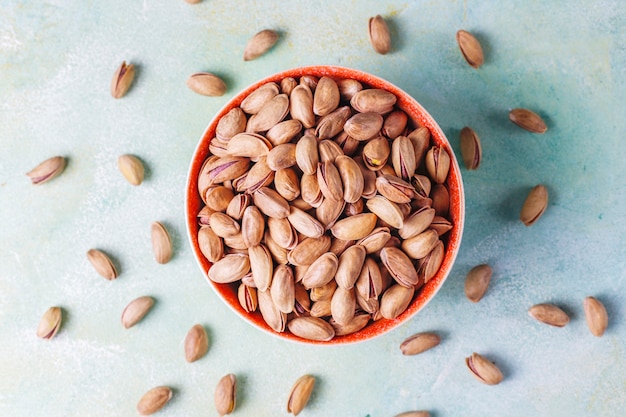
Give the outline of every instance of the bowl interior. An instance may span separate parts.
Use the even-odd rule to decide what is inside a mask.
[[[464,192],[458,163],[447,139],[437,123],[417,101],[393,84],[367,73],[348,68],[332,66],[312,66],[292,69],[272,75],[251,85],[228,102],[213,119],[205,131],[193,155],[188,177],[186,195],[186,213],[187,231],[195,257],[203,272],[207,281],[230,308],[251,324],[271,334],[285,339],[312,344],[336,345],[364,341],[383,334],[405,322],[425,306],[434,296],[443,284],[451,270],[460,246],[464,222]],[[198,229],[197,214],[204,205],[197,191],[199,174],[203,163],[209,154],[209,142],[215,135],[215,129],[220,118],[233,108],[239,106],[243,99],[261,86],[269,82],[279,82],[285,77],[299,78],[303,75],[327,76],[337,80],[347,78],[356,79],[367,87],[385,89],[397,96],[397,107],[405,112],[414,126],[423,126],[429,129],[434,143],[445,148],[451,158],[451,166],[446,183],[450,196],[449,218],[453,224],[452,230],[442,237],[445,247],[445,254],[443,262],[437,274],[418,290],[411,304],[400,316],[393,320],[382,319],[375,322],[371,322],[362,330],[352,334],[336,337],[327,342],[319,342],[302,339],[288,332],[276,333],[265,322],[259,313],[249,314],[239,304],[236,284],[217,284],[208,279],[207,274],[211,264],[200,251],[197,238]]]

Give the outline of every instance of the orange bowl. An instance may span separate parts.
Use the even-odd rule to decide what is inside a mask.
[[[339,345],[365,341],[386,333],[411,319],[419,311],[434,297],[450,273],[459,250],[463,231],[465,207],[463,185],[458,163],[447,139],[441,129],[429,113],[414,99],[404,91],[387,81],[367,73],[349,68],[333,66],[310,66],[291,69],[274,74],[251,85],[231,99],[214,117],[203,134],[193,155],[189,169],[185,201],[187,231],[194,255],[204,275],[204,278],[223,301],[242,318],[257,328],[284,339],[310,344]],[[274,331],[267,325],[259,312],[247,313],[239,304],[236,284],[219,284],[212,281],[207,276],[211,263],[205,258],[200,250],[197,237],[199,228],[197,214],[204,204],[198,192],[198,177],[205,159],[210,155],[209,143],[214,136],[218,121],[233,108],[239,106],[246,97],[261,86],[269,82],[279,83],[286,77],[298,78],[304,75],[311,75],[317,77],[327,76],[337,80],[344,79],[355,79],[366,87],[384,89],[394,94],[397,98],[396,107],[405,112],[413,126],[424,126],[430,130],[432,143],[443,147],[451,157],[451,166],[446,182],[450,196],[449,219],[453,224],[452,230],[442,237],[445,247],[445,254],[441,267],[434,277],[419,289],[407,309],[394,320],[384,319],[372,321],[363,329],[351,334],[335,337],[329,341],[315,341],[303,339],[287,331],[280,333]]]

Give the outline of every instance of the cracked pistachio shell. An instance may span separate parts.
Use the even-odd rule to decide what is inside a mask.
[[[428,173],[432,180],[439,184],[444,183],[448,174],[451,162],[450,156],[444,148],[440,146],[434,146],[426,153],[425,162]]]
[[[363,193],[364,183],[364,179],[361,171],[357,163],[349,156],[341,155],[335,159],[335,165],[339,173],[343,187],[343,199],[348,203],[355,203],[361,199]]]
[[[439,241],[431,252],[427,256],[423,258],[418,261],[418,275],[420,282],[425,283],[429,281],[438,271],[443,261],[445,255],[443,242]]]
[[[509,113],[509,118],[513,123],[526,130],[533,133],[543,134],[548,130],[547,126],[543,119],[536,113],[530,110],[522,108],[514,108]]]
[[[37,333],[36,333],[39,338],[46,339],[52,339],[57,333],[60,328],[62,319],[62,311],[60,307],[53,306],[49,308],[43,315],[38,326]]]
[[[371,318],[370,314],[363,312],[355,313],[355,314],[352,320],[348,323],[344,325],[337,323],[334,319],[330,318],[329,322],[333,327],[335,331],[335,336],[340,336],[344,335],[351,334],[358,331],[363,329],[369,322]]]
[[[432,223],[435,217],[435,210],[429,207],[422,207],[411,214],[404,220],[402,228],[398,230],[399,236],[403,239],[408,239],[414,237],[423,232],[430,227],[432,227]]]
[[[319,80],[316,76],[310,75],[307,74],[300,77],[300,85],[305,85],[310,88],[311,91],[314,92],[316,88],[319,81]]]
[[[274,261],[278,264],[287,264],[288,262],[287,256],[288,250],[276,243],[269,232],[270,231],[266,231],[264,237],[264,242],[271,254]]]
[[[290,213],[287,218],[295,230],[310,238],[319,238],[324,234],[325,228],[318,220],[304,211],[292,206],[290,209]]]
[[[315,213],[318,220],[324,225],[327,230],[331,228],[335,223],[342,213],[345,207],[345,201],[342,199],[338,201],[330,198],[325,198],[321,203],[316,209]]]
[[[484,63],[484,57],[482,48],[480,42],[470,33],[464,30],[459,30],[456,35],[456,39],[462,55],[470,66],[477,69]]]
[[[408,287],[398,284],[394,284],[383,293],[381,298],[379,311],[384,318],[391,319],[395,319],[407,309],[413,297],[415,290],[413,286]]]
[[[313,109],[313,94],[308,86],[301,84],[294,88],[290,95],[290,112],[292,119],[300,121],[303,127],[307,129],[316,125],[316,118]]]
[[[415,153],[415,159],[418,167],[420,163],[424,157],[428,149],[429,149],[431,136],[430,131],[425,127],[419,127],[411,132],[407,137],[410,139],[413,145]]]
[[[258,305],[257,292],[256,288],[245,284],[241,283],[238,288],[238,299],[241,306],[244,310],[248,313],[256,311]]]
[[[247,254],[227,254],[209,268],[208,274],[208,278],[217,283],[222,283],[220,284],[235,282],[243,278],[250,270],[250,260]]]
[[[301,283],[307,288],[314,288],[321,287],[329,283],[335,276],[338,266],[338,258],[333,252],[326,252],[313,261],[301,279]]]
[[[266,187],[260,188],[252,195],[254,203],[262,213],[269,217],[281,219],[286,218],[289,214],[290,211],[288,202],[279,194],[273,189]]]
[[[224,244],[222,238],[216,235],[210,227],[204,226],[198,230],[198,245],[202,253],[210,262],[215,263],[224,257]]]
[[[327,283],[319,287],[311,288],[309,293],[311,301],[330,301],[332,297],[338,286],[335,280],[332,280]],[[306,272],[304,270],[303,276]]]
[[[266,324],[275,331],[280,333],[285,331],[287,315],[279,310],[273,300],[269,290],[263,291],[258,290],[257,293],[259,310]]]
[[[439,241],[439,235],[434,229],[428,229],[410,238],[404,240],[401,245],[402,249],[407,255],[413,259],[421,259],[431,252]]]
[[[236,376],[233,374],[227,374],[220,379],[215,389],[214,396],[214,404],[217,411],[220,416],[231,414],[234,410],[236,406],[236,389],[237,391]]]
[[[92,265],[98,274],[108,280],[112,280],[117,278],[118,274],[116,269],[113,263],[109,257],[103,252],[99,250],[95,249],[90,249],[87,253],[87,257],[89,261]]]
[[[116,99],[122,98],[126,94],[130,87],[134,78],[135,74],[135,68],[133,64],[127,65],[126,61],[123,61],[114,74],[111,84],[111,95]]]
[[[343,155],[343,151],[339,145],[335,142],[331,140],[325,139],[320,141],[318,145],[319,153],[319,157],[320,163],[331,162],[333,164],[337,157]]]
[[[245,48],[243,57],[244,61],[248,61],[253,60],[261,56],[271,49],[279,39],[279,36],[277,32],[269,29],[265,29],[255,34],[248,42]]]
[[[208,350],[208,336],[204,327],[199,324],[195,324],[188,332],[185,338],[184,345],[184,352],[186,361],[190,363],[196,361],[204,356]]]
[[[242,237],[245,245],[249,248],[260,244],[264,236],[265,220],[257,207],[253,206],[248,206],[244,211],[241,228]]]
[[[568,323],[570,319],[568,315],[562,309],[555,305],[551,304],[538,304],[531,307],[528,311],[529,315],[538,321],[555,327],[564,327]]]
[[[201,193],[209,186],[216,184],[222,183],[228,180],[233,180],[247,173],[250,163],[250,158],[228,156],[211,158],[210,158],[205,161],[198,179],[198,186]]]
[[[294,384],[289,395],[287,405],[287,411],[296,416],[304,409],[308,402],[314,388],[316,382],[315,377],[308,375],[303,375]]]
[[[226,209],[226,214],[232,218],[236,220],[241,220],[246,208],[250,206],[251,200],[251,196],[248,194],[237,194],[231,200],[228,205]]]
[[[301,196],[304,201],[313,207],[317,208],[321,205],[324,199],[319,187],[319,184],[317,180],[317,176],[315,173],[311,175],[306,174],[302,174],[300,186],[301,192]]]
[[[258,113],[251,116],[248,120],[246,128],[246,132],[266,132],[284,119],[289,111],[290,100],[286,94],[280,94],[275,96],[265,103]]]
[[[227,142],[236,135],[246,130],[247,119],[241,107],[234,107],[222,117],[218,122],[215,133],[218,140],[225,142]]]
[[[316,137],[312,135],[305,134],[302,138],[300,138],[296,144],[295,152],[296,162],[301,171],[307,175],[312,175],[316,174],[319,160],[318,149],[318,143]]]
[[[270,217],[267,221],[268,230],[272,239],[281,247],[290,250],[294,248],[298,244],[299,240],[296,230],[288,219],[279,219]]]
[[[333,319],[338,323],[342,325],[346,325],[351,322],[355,314],[356,304],[355,292],[354,288],[347,289],[338,286],[333,295],[331,301],[331,314]]]
[[[274,146],[290,142],[294,137],[302,131],[302,124],[300,121],[293,119],[288,119],[290,120],[285,120],[277,124],[266,132],[265,136],[270,143]]]
[[[140,159],[133,155],[126,154],[122,155],[118,158],[118,167],[120,171],[126,180],[132,185],[137,186],[141,184],[144,178],[144,167]]]
[[[186,83],[188,87],[194,92],[201,95],[214,97],[221,96],[226,92],[226,84],[220,77],[214,74],[206,72],[199,72],[193,74],[188,78]]]
[[[397,283],[406,287],[412,287],[416,285],[419,280],[417,272],[410,258],[401,250],[395,247],[384,247],[380,253],[380,258],[382,263]]]
[[[337,201],[343,200],[343,186],[341,181],[341,177],[337,168],[332,162],[327,160],[328,161],[318,163],[317,178],[320,190],[325,198]]]
[[[34,185],[42,184],[56,177],[62,173],[66,164],[66,159],[60,156],[55,156],[44,161],[38,165],[26,174]]]
[[[465,281],[465,295],[470,301],[476,303],[483,297],[487,290],[492,276],[492,268],[486,264],[482,264],[474,267],[468,272]]]
[[[310,340],[319,341],[330,341],[335,335],[334,329],[328,322],[323,319],[315,317],[297,317],[290,321],[287,326],[290,332],[299,337]]]
[[[391,92],[381,89],[364,89],[354,94],[350,101],[352,107],[359,112],[364,114],[371,112],[379,114],[385,114],[391,112],[397,100],[396,96]],[[381,128],[382,126],[382,117],[381,119]]]
[[[547,208],[548,200],[548,192],[545,186],[539,184],[532,189],[528,195],[522,207],[520,214],[520,220],[527,226],[534,224],[543,214]]]
[[[150,310],[154,304],[154,298],[147,296],[143,296],[137,298],[129,303],[125,308],[122,313],[121,321],[123,326],[127,329],[133,326],[141,320]]]
[[[335,279],[338,286],[347,289],[353,288],[364,264],[366,255],[366,250],[364,246],[358,245],[353,245],[346,249],[339,257],[337,270],[335,275]]]
[[[228,142],[226,150],[229,155],[249,158],[253,161],[257,161],[261,157],[266,156],[273,147],[271,143],[264,137],[256,133],[242,132],[234,135]]]
[[[597,298],[589,296],[584,299],[583,305],[586,321],[589,329],[592,334],[597,337],[602,337],[608,326],[608,315],[605,306]]]
[[[274,187],[279,194],[288,201],[292,201],[300,196],[300,180],[296,171],[292,168],[283,168],[276,171],[274,181]]]
[[[489,385],[498,385],[503,379],[503,375],[500,370],[495,364],[479,354],[474,352],[471,356],[465,359],[466,364],[473,376],[483,383]]]
[[[390,229],[387,227],[378,227],[373,230],[370,234],[357,242],[357,245],[363,246],[365,249],[367,254],[371,254],[376,252],[382,249],[388,242],[391,238]]]
[[[383,174],[376,177],[376,188],[379,193],[386,198],[391,201],[398,204],[405,204],[410,203],[415,193],[412,185],[405,181],[394,175]]]
[[[361,295],[365,299],[377,299],[382,291],[382,277],[380,269],[377,263],[371,257],[366,257],[362,268],[355,284],[357,295]]]
[[[323,318],[331,316],[331,300],[326,299],[322,300],[314,301],[311,307],[310,312],[310,316],[318,318]]]
[[[296,155],[296,144],[290,143],[287,143],[276,146],[267,154],[267,164],[272,170],[277,171],[277,170],[291,167],[297,164]]]
[[[263,244],[262,244],[248,248],[248,252],[250,267],[254,278],[254,282],[259,291],[266,291],[270,286],[272,282],[273,272],[273,264],[270,252]]]
[[[351,115],[352,113],[349,106],[343,106],[320,118],[315,129],[315,135],[321,139],[326,139],[334,137],[343,131],[343,127]]]
[[[427,411],[422,411],[410,411],[398,414],[394,417],[431,417],[430,413]]]
[[[391,151],[389,145],[389,141],[381,136],[374,139],[369,140],[363,149],[362,154],[364,164],[369,170],[376,171],[383,169],[387,163]]]
[[[258,88],[249,95],[241,102],[240,107],[246,114],[257,114],[267,102],[279,94],[279,86],[273,82],[269,82]]]
[[[480,164],[482,156],[482,151],[480,139],[474,130],[468,127],[464,127],[460,133],[460,147],[463,160],[465,165],[468,170],[474,170],[478,168]]]
[[[439,216],[435,216],[432,221],[432,222],[430,226],[432,229],[436,230],[439,235],[440,236],[441,236],[451,230],[453,227],[452,223],[447,219],[443,217]]]
[[[365,112],[361,113],[358,113],[347,120],[344,126],[344,131],[353,138],[359,141],[366,141],[378,135],[382,127],[383,122],[383,118],[379,113],[373,112]],[[362,90],[366,92],[370,90]],[[352,98],[354,99],[357,95]]]
[[[369,19],[369,28],[368,32],[370,41],[373,48],[376,52],[383,55],[388,53],[391,49],[391,38],[388,26],[382,16],[378,15]]]
[[[294,308],[295,296],[295,285],[293,271],[288,265],[278,265],[275,269],[271,284],[270,291],[271,296],[274,303],[280,312],[288,314],[292,312]]]
[[[340,101],[340,93],[336,82],[331,78],[323,75],[319,80],[314,93],[313,106],[313,111],[315,115],[321,116],[325,116],[337,109]]]
[[[334,237],[343,240],[356,240],[364,238],[371,233],[375,226],[377,221],[377,216],[372,213],[362,213],[353,216],[347,217],[336,222],[330,230]]]
[[[339,257],[346,249],[354,245],[355,241],[351,240],[350,240],[333,239],[329,252],[333,253]]]
[[[329,236],[325,235],[319,238],[306,238],[299,242],[297,246],[288,253],[288,259],[291,264],[297,266],[309,266],[323,254],[328,251],[331,245],[331,239]]]
[[[401,343],[400,348],[403,355],[415,355],[419,354],[436,346],[440,344],[441,338],[438,334],[430,332],[426,332],[422,333],[418,333],[411,336],[406,339]]]
[[[169,401],[173,395],[171,388],[164,386],[159,386],[150,390],[143,395],[136,406],[138,413],[143,416],[153,414],[162,409]]]
[[[266,157],[260,157],[258,161],[254,164],[246,174],[240,189],[237,190],[240,192],[244,192],[249,195],[254,193],[260,188],[269,186],[275,178],[275,172],[268,166]]]
[[[172,256],[173,250],[170,236],[164,225],[159,222],[153,222],[151,225],[151,238],[153,251],[156,261],[160,264],[164,264],[168,263]]]
[[[415,158],[415,150],[413,144],[409,138],[405,136],[398,136],[393,140],[391,150],[392,164],[396,176],[408,182],[413,176],[417,167],[417,162]]]
[[[376,196],[369,199],[366,203],[367,208],[379,218],[389,225],[397,229],[401,229],[404,222],[404,216],[398,205],[390,201],[386,198],[382,196]]]

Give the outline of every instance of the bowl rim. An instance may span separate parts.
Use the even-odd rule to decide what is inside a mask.
[[[187,175],[185,195],[185,218],[187,237],[197,264],[203,273],[204,277],[219,298],[237,315],[254,327],[279,339],[309,345],[336,346],[365,342],[384,335],[410,320],[434,298],[451,272],[460,248],[465,220],[465,200],[463,183],[458,161],[446,136],[436,121],[420,103],[409,94],[389,81],[363,71],[347,67],[331,65],[311,65],[292,68],[269,75],[251,84],[230,98],[212,118],[200,138],[192,155]],[[450,170],[446,181],[450,192],[453,184],[456,192],[450,194],[450,216],[453,221],[453,228],[449,232],[443,261],[437,274],[421,287],[407,309],[394,320],[384,319],[369,323],[364,329],[347,335],[336,336],[329,341],[315,341],[301,338],[287,331],[280,333],[274,331],[265,323],[258,311],[253,314],[247,313],[239,305],[235,289],[233,293],[231,284],[219,284],[210,280],[207,275],[211,264],[201,253],[197,240],[197,214],[202,204],[197,189],[197,176],[208,152],[208,144],[212,138],[218,121],[229,111],[240,104],[243,99],[261,86],[269,82],[277,82],[288,77],[298,78],[304,75],[328,76],[334,79],[352,78],[372,88],[383,88],[395,94],[398,100],[395,106],[406,112],[413,124],[427,127],[431,133],[431,141],[438,145],[443,146],[450,156],[451,160]],[[192,197],[198,204],[192,205]]]

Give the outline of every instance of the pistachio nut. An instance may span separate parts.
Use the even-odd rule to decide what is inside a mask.
[[[465,281],[465,295],[470,301],[476,303],[483,297],[487,290],[492,276],[492,268],[486,264],[482,264],[474,267],[468,272]]]
[[[369,140],[364,147],[362,152],[363,162],[366,167],[373,171],[381,170],[386,165],[390,152],[389,142],[384,136],[379,136],[379,137]]]
[[[124,60],[114,73],[111,83],[111,94],[115,99],[119,99],[125,95],[129,89],[131,85],[135,75],[135,68],[133,64],[128,64]]]
[[[310,316],[312,317],[297,317],[291,320],[287,325],[290,332],[295,335],[302,338],[315,341],[329,341],[335,336],[335,332],[332,326],[326,321],[324,319]]]
[[[329,198],[325,198],[321,203],[316,209],[315,213],[318,220],[324,225],[327,230],[331,228],[335,223],[342,213],[345,207],[345,200],[341,199],[339,201]]]
[[[231,138],[242,132],[244,132],[247,124],[247,119],[245,114],[241,107],[234,107],[223,116],[219,120],[215,130],[215,134],[217,139],[223,142],[229,142]]]
[[[242,132],[234,135],[228,142],[226,151],[229,155],[249,158],[253,161],[257,161],[259,157],[266,156],[273,147],[271,143],[263,136],[255,133],[247,132]]]
[[[407,287],[413,287],[418,283],[419,278],[416,270],[408,256],[400,249],[393,247],[384,247],[380,252],[380,257],[381,261],[390,274],[398,284]]]
[[[439,237],[436,231],[432,229],[428,229],[423,232],[403,241],[401,245],[402,249],[407,255],[413,259],[420,259],[428,255],[439,241]]]
[[[298,84],[298,82],[292,77],[286,77],[281,80],[280,85],[281,91],[286,94],[290,95],[293,90]]]
[[[335,223],[330,230],[334,237],[343,240],[356,240],[361,239],[370,234],[376,225],[377,218],[375,214],[371,213],[363,213],[348,217],[340,220]]]
[[[342,150],[345,155],[353,156],[357,150],[359,146],[360,142],[350,136],[344,131],[335,136],[334,140],[339,146]]]
[[[339,257],[346,249],[354,245],[356,241],[352,240],[348,240],[336,239],[337,238],[333,239],[329,251],[333,253]]]
[[[295,119],[288,119],[290,120],[285,120],[277,124],[266,132],[265,136],[270,143],[274,146],[290,142],[297,135],[302,131],[302,123]]]
[[[285,331],[287,316],[286,314],[280,311],[273,301],[269,290],[263,291],[258,290],[257,293],[259,310],[264,320],[272,330],[281,333]]]
[[[277,244],[273,239],[269,231],[266,231],[264,237],[264,242],[266,246],[270,252],[274,261],[278,264],[287,264],[288,262],[287,255],[289,251],[285,248]]]
[[[332,318],[328,321],[333,327],[335,331],[335,336],[341,336],[351,334],[361,330],[368,324],[371,318],[370,314],[363,312],[355,313],[355,314],[352,320],[348,323],[344,325],[338,323]]]
[[[428,282],[432,277],[434,277],[443,262],[445,253],[444,250],[444,246],[442,241],[439,241],[431,252],[427,256],[423,258],[418,261],[418,276],[421,282],[424,283]]]
[[[270,49],[271,49],[278,40],[279,36],[277,32],[269,29],[265,29],[255,34],[248,42],[245,48],[243,56],[244,61],[254,60],[264,54]]]
[[[56,177],[62,173],[65,167],[66,163],[65,157],[55,156],[44,161],[38,165],[26,174],[30,179],[32,184],[37,185],[42,184]]]
[[[266,187],[262,187],[255,191],[252,196],[254,203],[262,213],[269,217],[281,219],[286,218],[289,214],[290,211],[288,202],[273,189]]]
[[[436,346],[440,344],[441,338],[439,335],[433,332],[424,332],[422,333],[418,333],[408,337],[401,343],[400,348],[403,355],[415,355],[419,354]]]
[[[325,299],[323,300],[318,300],[313,302],[310,309],[310,316],[319,318],[330,317],[332,313],[331,310],[331,299]]]
[[[351,110],[349,106],[344,106],[338,108],[324,116],[320,118],[315,129],[315,135],[321,139],[326,139],[334,137],[343,131],[343,127],[352,114]],[[317,97],[317,93],[318,89],[316,92]]]
[[[305,174],[302,175],[300,184],[301,196],[304,201],[313,207],[318,207],[322,204],[323,200],[323,196],[319,187],[319,184],[317,180],[317,176],[315,173],[311,175]]]
[[[296,145],[292,143],[285,143],[275,147],[268,153],[267,158],[267,163],[270,168],[275,171],[280,169],[292,167],[297,164],[296,157]]]
[[[221,96],[225,93],[227,88],[225,82],[218,76],[214,74],[206,72],[200,72],[192,74],[188,79],[186,83],[188,87],[194,92],[201,95],[214,97]]]
[[[470,33],[464,30],[459,30],[456,34],[456,39],[462,55],[470,66],[477,69],[483,64],[484,60],[483,50],[479,41]]]
[[[416,193],[419,197],[425,198],[429,197],[432,188],[432,184],[430,178],[424,175],[416,174],[411,178],[411,183],[413,186]]]
[[[379,313],[379,299],[376,297],[368,297],[360,293],[357,288],[356,296],[356,300],[359,307],[364,311],[370,314],[372,319],[376,321],[383,317]]]
[[[548,191],[544,185],[539,184],[534,187],[533,188],[528,195],[522,207],[520,214],[520,220],[527,226],[534,224],[543,214],[547,208],[548,200]]]
[[[592,334],[597,337],[602,337],[608,326],[608,315],[605,307],[601,301],[594,297],[589,296],[584,299],[583,305],[586,321],[589,329]]]
[[[522,108],[514,108],[509,113],[509,118],[513,123],[526,130],[533,133],[543,134],[548,130],[547,126],[543,119],[536,113],[530,110]]]
[[[238,288],[238,299],[241,306],[247,313],[250,313],[256,311],[258,305],[257,292],[256,288],[245,284],[241,283]]]
[[[173,250],[171,239],[167,230],[164,225],[159,222],[153,222],[151,225],[151,238],[153,251],[156,261],[160,264],[166,264],[171,259]]]
[[[371,170],[366,167],[361,156],[356,156],[354,159],[361,171],[363,178],[364,183],[363,190],[363,198],[370,199],[375,196],[377,191],[375,182],[376,180],[376,174]]]
[[[236,402],[237,380],[235,374],[227,374],[219,380],[214,393],[214,405],[220,417],[232,413],[236,406]]]
[[[355,284],[357,295],[361,295],[365,299],[378,299],[378,298],[382,291],[382,278],[379,266],[371,257],[366,257],[362,268]],[[372,312],[367,310],[365,311]]]
[[[287,411],[295,416],[296,416],[306,407],[315,385],[315,377],[308,375],[302,375],[294,384],[290,392],[287,403]]]
[[[431,135],[430,130],[426,127],[422,126],[415,129],[407,136],[411,141],[413,145],[415,153],[415,159],[418,167],[420,162],[424,157],[430,145]]]
[[[465,362],[472,375],[478,379],[481,382],[488,385],[495,385],[500,383],[503,379],[503,375],[499,368],[495,364],[479,354],[474,352],[470,357],[466,358]]]
[[[413,297],[415,290],[413,286],[407,287],[399,284],[395,284],[383,292],[380,303],[380,313],[384,318],[391,319],[395,319],[407,309]]]
[[[202,253],[210,262],[214,263],[220,260],[224,255],[224,245],[222,239],[218,236],[215,233],[210,227],[204,226],[198,230],[198,245]]]
[[[360,200],[363,193],[364,183],[364,179],[361,171],[357,163],[351,158],[344,155],[340,155],[335,160],[335,165],[339,173],[343,187],[343,199],[348,203],[354,203]]]
[[[359,91],[363,90],[363,85],[359,81],[352,79],[342,79],[337,82],[340,93],[341,99],[345,101],[350,101],[353,96]]]
[[[217,236],[224,238],[225,237],[231,237],[237,235],[241,230],[239,223],[226,214],[221,212],[214,212],[209,219],[209,224],[211,228]]]
[[[248,248],[259,245],[263,238],[265,226],[265,220],[259,210],[256,206],[249,206],[244,211],[242,218],[241,230],[243,241]]]
[[[367,254],[371,254],[377,252],[383,248],[388,242],[391,238],[390,229],[387,227],[379,227],[374,229],[371,233],[357,242],[357,245],[363,246],[365,249]]]
[[[431,417],[430,413],[427,411],[422,411],[410,411],[398,414],[394,417]]]
[[[62,320],[62,311],[60,307],[53,306],[49,308],[43,315],[39,323],[36,335],[40,338],[45,339],[52,339],[57,333],[60,328]]]
[[[297,246],[288,253],[288,259],[291,264],[297,266],[309,266],[330,248],[331,240],[329,236],[325,235],[319,238],[306,238],[299,242]]]
[[[434,217],[430,226],[430,228],[436,230],[439,235],[440,236],[441,236],[451,230],[453,227],[452,223],[447,219],[443,217],[439,216],[434,216]]]
[[[391,49],[391,38],[388,26],[382,16],[378,15],[369,19],[369,30],[368,32],[370,41],[374,50],[378,53],[383,55],[388,53]]]
[[[230,202],[234,197],[234,193],[231,189],[222,185],[215,186],[211,186],[206,189],[203,200],[208,207],[215,212],[216,211],[225,211],[227,208]]]
[[[345,216],[352,216],[357,214],[361,214],[363,212],[365,205],[363,198],[359,198],[356,202],[352,203],[346,203],[343,214]]]
[[[353,138],[359,141],[366,141],[376,136],[381,130],[383,123],[383,118],[379,113],[373,112],[365,112],[361,113],[357,113],[347,120],[344,126],[344,131]],[[371,91],[369,90],[363,90],[363,91],[354,96],[352,100],[364,91]]]
[[[144,416],[153,414],[162,409],[169,401],[173,395],[171,388],[164,386],[159,386],[154,388],[153,388],[144,394],[139,401],[136,407],[139,414]]]
[[[334,163],[337,157],[343,155],[343,151],[339,145],[335,141],[324,139],[320,140],[318,145],[319,157],[321,163],[325,163],[327,161]]]
[[[338,286],[333,295],[331,301],[331,305],[330,305],[332,317],[336,322],[342,325],[346,325],[351,322],[355,314],[356,304],[355,292],[354,288],[347,289]]]
[[[144,167],[140,159],[133,155],[126,154],[122,155],[118,158],[118,167],[120,171],[126,180],[132,185],[137,186],[141,184],[144,178]]]
[[[366,253],[365,247],[357,244],[349,247],[339,256],[337,270],[335,276],[335,280],[338,286],[347,289],[353,288],[355,283],[358,278],[365,261]]]
[[[378,176],[376,179],[376,190],[383,196],[394,203],[403,204],[410,203],[415,193],[412,185],[396,176],[384,174]]]
[[[318,143],[316,138],[311,135],[305,135],[296,142],[295,152],[296,162],[301,171],[307,175],[312,175],[316,174],[319,160],[318,151]]]
[[[98,274],[108,280],[112,280],[117,278],[118,274],[116,269],[113,263],[109,257],[105,253],[100,250],[96,249],[90,249],[87,253],[87,257],[89,261],[92,265]]]
[[[474,130],[466,126],[460,131],[460,147],[463,160],[465,165],[468,170],[474,170],[478,168],[480,164],[482,156],[482,151],[480,139]]]
[[[562,309],[555,305],[551,304],[538,304],[531,307],[528,311],[529,315],[538,321],[555,327],[564,327],[568,323],[570,319],[568,315]]]
[[[431,190],[431,197],[432,201],[431,206],[435,211],[435,215],[440,216],[447,216],[449,210],[450,198],[448,189],[442,184],[435,184]]]
[[[256,89],[241,102],[240,107],[246,114],[257,114],[267,102],[279,94],[279,86],[273,82],[269,82]]]
[[[270,293],[273,301],[279,311],[287,314],[292,312],[294,308],[295,294],[294,278],[292,269],[286,265],[278,265],[274,271],[270,289]]]
[[[217,283],[228,283],[235,282],[239,280],[250,271],[250,260],[247,254],[227,254],[222,258],[211,266],[208,271],[208,278]]]
[[[127,329],[133,326],[137,323],[142,320],[144,316],[148,313],[154,304],[154,298],[147,296],[143,296],[135,299],[128,304],[125,308],[122,313],[121,320],[123,327]]]
[[[448,174],[451,162],[450,156],[442,146],[434,146],[426,153],[425,162],[427,170],[432,180],[439,184],[444,183]]]
[[[290,95],[290,112],[292,119],[300,121],[303,127],[308,129],[316,125],[316,118],[313,109],[313,95],[310,88],[304,85],[299,85],[294,88]]]
[[[326,161],[326,162],[318,164],[317,174],[317,178],[320,190],[325,198],[339,201],[343,199],[343,188],[339,172],[334,164],[330,161]]]
[[[404,222],[404,216],[398,205],[394,203],[382,196],[375,196],[367,201],[366,205],[370,212],[374,213],[377,217],[396,229],[401,229]]]
[[[435,217],[435,210],[429,207],[422,207],[411,214],[404,220],[402,228],[398,230],[399,236],[403,239],[408,239],[414,237],[423,232],[430,227],[432,228],[432,223]]]
[[[275,178],[275,172],[268,166],[266,157],[260,157],[256,163],[250,168],[237,191],[246,193],[247,194],[253,194],[260,188],[269,186]]]
[[[255,284],[259,291],[266,291],[270,286],[272,282],[273,272],[273,264],[270,252],[263,244],[262,244],[248,248],[248,253],[250,268],[252,272]]]
[[[319,238],[324,234],[325,228],[318,220],[304,211],[292,206],[290,209],[290,213],[287,219],[296,230],[306,236],[312,238]]]
[[[405,134],[408,121],[408,116],[404,111],[400,110],[394,110],[386,116],[384,120],[383,125],[381,132],[383,135],[390,139],[393,139]],[[414,150],[411,146],[411,150],[414,155]]]
[[[300,77],[300,85],[304,85],[306,86],[313,92],[316,90],[319,80],[316,76],[308,74],[306,74]]]
[[[243,239],[242,233],[241,232],[231,237],[224,237],[223,240],[224,244],[232,250],[236,250],[243,251],[239,253],[244,253],[248,249],[247,248]]]
[[[292,224],[287,218],[280,219],[269,217],[267,223],[269,233],[273,240],[280,246],[289,250],[293,249],[298,243],[299,239],[295,229]]]
[[[185,358],[188,363],[194,362],[203,357],[208,352],[208,336],[204,327],[199,324],[195,324],[188,332],[185,338],[184,347]]]
[[[410,181],[414,174],[417,166],[417,161],[415,158],[415,150],[413,144],[409,138],[405,136],[398,136],[393,140],[391,150],[392,163],[396,176],[405,180],[406,181]]]
[[[336,82],[331,78],[323,75],[319,80],[314,93],[313,108],[314,115],[325,116],[337,109],[340,101],[340,93]]]
[[[243,157],[225,156],[223,157],[211,158],[207,160],[201,170],[198,181],[201,194],[203,190],[200,188],[200,184],[205,184],[208,186],[215,184],[223,183],[225,181],[234,179],[244,174],[248,171],[250,160]]]
[[[333,252],[326,252],[313,261],[302,278],[301,283],[307,288],[313,288],[320,287],[329,283],[334,277],[338,267],[338,258]]]
[[[354,94],[350,100],[351,106],[360,113],[367,113],[372,112],[380,114],[385,114],[391,112],[398,98],[392,93],[382,89],[371,88],[369,89],[364,89]],[[381,127],[382,125],[382,118],[381,120]]]
[[[335,280],[330,280],[329,282],[321,286],[315,287],[310,289],[309,294],[311,301],[317,302],[318,301],[331,301],[332,297],[338,286]],[[308,271],[308,267],[306,272],[304,271],[303,275]]]
[[[216,136],[209,142],[209,150],[212,155],[220,157],[227,156],[228,154],[226,150],[228,145],[226,141],[219,140]]]
[[[278,94],[266,102],[257,113],[251,116],[248,121],[246,128],[246,132],[266,132],[284,119],[289,111],[289,97],[285,94]]]
[[[279,194],[288,201],[294,201],[300,194],[300,179],[293,168],[286,168],[277,170],[274,179],[274,187]]]

